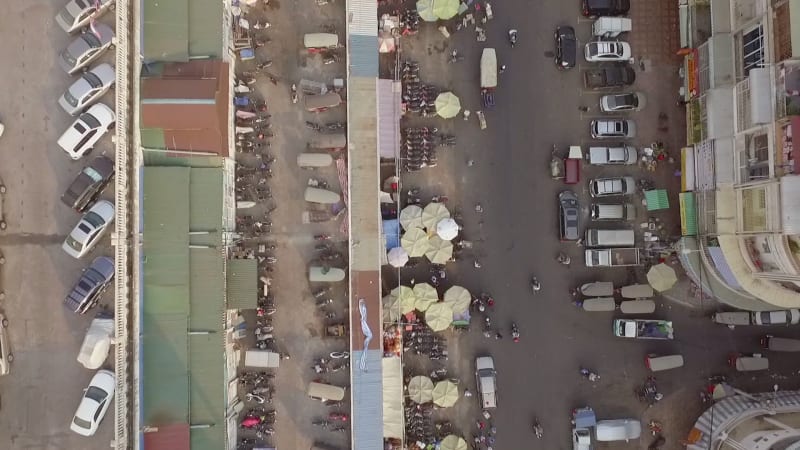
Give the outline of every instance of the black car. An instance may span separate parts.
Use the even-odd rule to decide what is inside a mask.
[[[630,0],[582,0],[582,12],[584,16],[592,18],[603,16],[619,16],[626,15],[630,9]]]
[[[105,156],[98,156],[93,160],[91,164],[83,168],[61,197],[62,202],[79,212],[83,212],[91,206],[109,183],[115,172],[114,162],[109,158]]]
[[[559,69],[568,69],[572,68],[576,65],[577,51],[577,43],[574,29],[569,26],[559,26],[554,33],[556,50],[555,63]]]
[[[114,277],[115,273],[114,266],[114,261],[108,257],[102,256],[95,259],[88,268],[85,269],[81,277],[64,300],[64,305],[70,310],[79,314],[83,314],[96,305],[108,285]]]
[[[559,223],[560,239],[574,241],[579,238],[579,221],[580,207],[578,199],[574,192],[566,190],[559,193]]]

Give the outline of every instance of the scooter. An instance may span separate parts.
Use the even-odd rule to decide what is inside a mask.
[[[520,335],[519,330],[516,324],[517,323],[512,322],[511,327],[511,333],[513,341],[513,342],[518,343],[520,339]]]
[[[599,380],[600,376],[596,373],[585,368],[581,367],[580,370],[581,375],[589,380],[589,381],[594,382]]]
[[[511,47],[514,48],[517,42],[518,32],[516,29],[510,29],[508,32],[508,36],[509,42]]]

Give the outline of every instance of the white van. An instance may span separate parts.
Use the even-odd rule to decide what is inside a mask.
[[[633,230],[629,229],[593,229],[591,228],[586,230],[584,244],[588,247],[633,247],[635,244],[635,234]]]
[[[616,419],[612,420],[602,420],[597,422],[595,432],[597,441],[628,441],[631,439],[638,439],[641,434],[641,424],[638,420],[632,419]]]
[[[592,221],[617,221],[621,220],[623,221],[634,220],[636,212],[634,205],[630,203],[618,204],[599,204],[593,203],[590,207],[590,216]]]
[[[593,23],[592,30],[594,36],[606,38],[615,38],[626,32],[630,32],[632,28],[632,22],[630,18],[614,17],[600,17]]]

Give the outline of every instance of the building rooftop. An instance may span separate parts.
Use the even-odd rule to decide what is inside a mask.
[[[190,0],[174,0],[166,2],[155,0],[145,0],[142,5],[142,41],[141,52],[145,61],[185,62],[194,57],[207,57],[218,58],[222,56],[223,30],[223,2],[211,0],[192,0],[190,7]]]

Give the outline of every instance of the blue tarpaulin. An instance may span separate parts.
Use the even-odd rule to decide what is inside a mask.
[[[382,226],[386,241],[386,249],[388,250],[397,247],[401,247],[400,240],[399,219],[393,219],[391,220],[383,220],[383,224]]]

